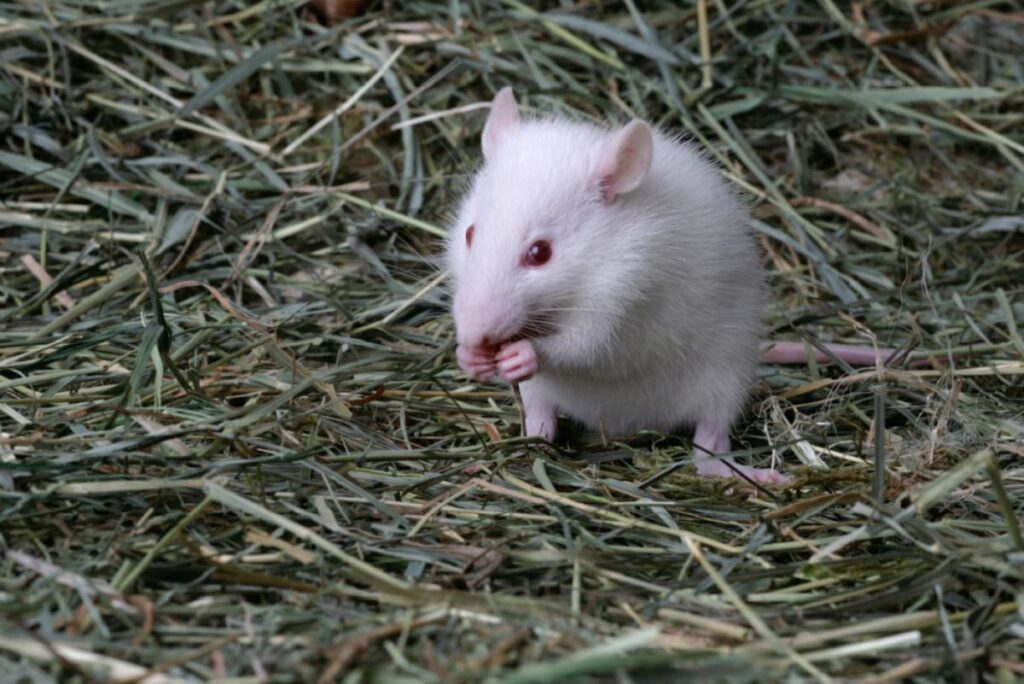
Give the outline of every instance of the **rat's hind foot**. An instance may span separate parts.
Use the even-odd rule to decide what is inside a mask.
[[[493,376],[497,371],[493,353],[484,348],[478,347],[468,347],[464,345],[457,345],[456,355],[459,366],[467,373],[476,379],[481,381],[486,380]]]
[[[524,430],[525,436],[540,436],[549,442],[554,442],[557,435],[557,419],[555,410],[542,410],[525,408],[525,421]]]
[[[730,459],[711,459],[705,455],[701,461],[699,456],[695,456],[695,463],[698,475],[705,477],[721,477],[743,479],[740,474],[755,482],[779,484],[787,482],[789,477],[772,469],[765,469],[739,465]],[[727,465],[726,461],[732,464],[735,471]]]
[[[523,382],[531,378],[539,369],[539,360],[531,342],[527,340],[518,340],[504,345],[494,358],[497,364],[497,372],[505,381],[514,384]]]
[[[711,427],[701,422],[697,427],[694,437],[694,461],[698,475],[705,477],[725,477],[742,479],[741,475],[755,482],[780,484],[787,482],[790,478],[772,469],[764,469],[738,465],[731,459],[713,458],[711,454],[727,453],[732,449],[727,430]]]
[[[540,436],[549,442],[554,442],[557,435],[557,410],[549,404],[544,396],[533,383],[528,382],[520,386],[524,417],[523,422],[523,436]]]

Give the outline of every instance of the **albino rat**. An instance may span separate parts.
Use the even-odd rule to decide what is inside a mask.
[[[618,436],[642,429],[670,431],[683,426],[693,427],[697,473],[707,476],[733,476],[736,470],[756,482],[782,482],[786,478],[773,470],[739,466],[705,454],[730,452],[729,428],[741,411],[756,374],[766,295],[757,246],[749,230],[747,211],[713,165],[699,151],[636,120],[615,131],[564,120],[522,120],[510,87],[496,95],[481,138],[485,162],[462,203],[448,243],[449,270],[453,277],[458,362],[465,371],[482,380],[496,374],[509,383],[520,383],[525,415],[525,434],[555,439],[558,411]],[[802,345],[779,343],[766,353],[766,360],[799,361],[805,357]],[[850,361],[874,363],[874,350],[835,348]]]

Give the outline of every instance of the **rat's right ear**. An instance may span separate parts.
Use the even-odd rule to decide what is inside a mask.
[[[508,132],[517,126],[519,122],[519,116],[517,104],[511,87],[506,86],[497,93],[491,104],[491,110],[484,127],[481,141],[482,149],[485,158],[491,156],[501,138]]]

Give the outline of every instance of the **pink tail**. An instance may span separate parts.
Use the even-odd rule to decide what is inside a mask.
[[[856,366],[875,366],[879,358],[884,365],[898,355],[896,350],[885,348],[876,349],[869,346],[838,344],[827,344],[823,346],[833,354],[831,356],[814,347],[806,347],[802,342],[774,342],[771,346],[762,351],[761,358],[761,363],[778,364],[799,364],[808,362],[808,349],[813,353],[816,361],[820,363],[830,363],[834,357]]]

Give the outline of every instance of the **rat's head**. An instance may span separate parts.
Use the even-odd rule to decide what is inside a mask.
[[[454,314],[459,344],[476,347],[496,345],[521,336],[538,336],[556,331],[568,312],[579,311],[594,294],[595,269],[607,268],[602,262],[618,256],[607,251],[622,243],[612,235],[624,220],[620,210],[628,195],[639,187],[649,171],[653,150],[652,131],[640,120],[613,131],[560,120],[521,120],[511,89],[505,88],[496,95],[483,131],[482,146],[485,162],[462,205],[450,234],[448,249],[449,267],[454,279]]]

